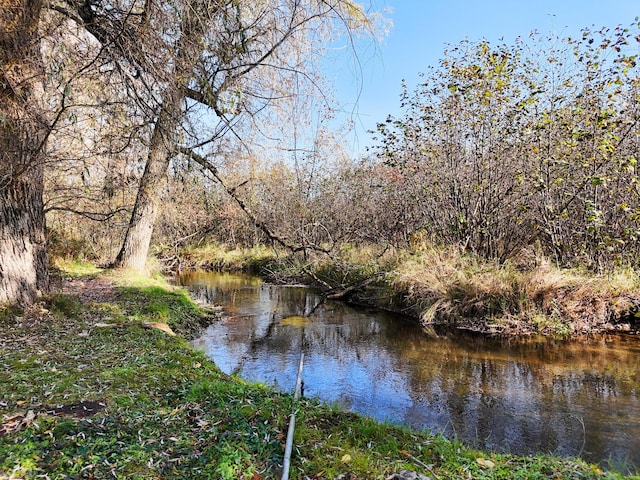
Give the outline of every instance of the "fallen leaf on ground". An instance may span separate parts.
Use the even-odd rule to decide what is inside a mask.
[[[17,414],[5,419],[0,425],[0,436],[4,436],[14,432],[16,432],[29,425],[34,421],[36,416],[33,410],[29,410],[26,414]]]
[[[176,335],[168,325],[164,323],[154,322],[145,322],[144,325],[150,328],[158,329],[162,331],[163,331],[171,336],[175,336]]]
[[[477,458],[476,461],[479,465],[484,466],[489,468],[493,468],[495,467],[495,463],[490,460],[485,459],[481,457],[479,458]]]
[[[421,473],[416,472],[408,470],[402,470],[401,472],[392,474],[391,476],[387,477],[387,480],[431,480],[429,477]]]

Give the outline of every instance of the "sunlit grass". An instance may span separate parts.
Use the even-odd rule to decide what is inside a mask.
[[[99,274],[103,270],[98,267],[92,262],[70,258],[56,258],[53,262],[54,267],[61,272],[67,277],[75,277]]]
[[[263,245],[259,245],[249,248],[239,248],[235,247],[231,248],[223,244],[213,243],[207,243],[196,247],[191,246],[186,248],[181,254],[185,263],[191,268],[204,268],[214,270],[242,270],[246,271],[259,272],[261,268],[278,257],[281,253],[274,249]]]

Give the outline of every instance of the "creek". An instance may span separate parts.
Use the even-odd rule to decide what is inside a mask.
[[[415,322],[396,314],[350,306],[341,302],[321,301],[321,297],[310,288],[267,285],[254,276],[190,271],[177,279],[178,283],[189,289],[196,300],[223,307],[224,317],[210,326],[194,344],[205,351],[225,373],[236,373],[247,380],[267,383],[289,393],[294,387],[300,353],[306,353],[303,374],[304,394],[381,421],[437,432],[485,450],[518,454],[551,453],[564,456],[577,456],[619,471],[640,470],[640,337],[636,335],[604,335],[569,341],[542,338],[494,338],[452,330],[426,334]]]

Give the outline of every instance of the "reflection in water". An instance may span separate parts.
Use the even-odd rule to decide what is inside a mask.
[[[223,306],[227,317],[208,328],[196,344],[207,351],[224,372],[237,373],[246,379],[269,383],[287,391],[293,390],[300,352],[305,351],[304,381],[306,394],[381,420],[444,433],[478,447],[521,454],[548,452],[564,455],[580,455],[591,461],[640,468],[640,338],[632,336],[601,336],[578,342],[492,339],[458,332],[428,337],[415,324],[393,315],[353,308],[340,303],[328,302],[316,308],[321,298],[306,288],[266,286],[254,277],[224,274],[195,273],[180,277],[180,284],[189,285],[196,299]],[[312,311],[308,319],[300,319]]]

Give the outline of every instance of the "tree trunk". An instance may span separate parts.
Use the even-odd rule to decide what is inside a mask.
[[[176,116],[184,99],[175,87],[169,87],[176,91],[172,92],[174,98],[166,99],[153,131],[148,159],[145,168],[138,191],[132,215],[123,244],[114,264],[115,268],[128,268],[140,271],[144,269],[150,245],[153,229],[159,209],[162,192],[166,184],[166,175],[173,147],[173,138],[178,122]],[[169,103],[174,104],[169,108]]]
[[[131,218],[122,247],[114,263],[115,268],[144,269],[150,245],[153,229],[158,213],[164,188],[166,184],[166,176],[171,156],[175,148],[175,138],[177,129],[182,119],[182,109],[185,98],[185,94],[195,66],[203,50],[203,39],[206,26],[206,18],[198,16],[204,11],[197,0],[192,0],[184,12],[185,16],[182,21],[182,30],[176,55],[174,70],[165,90],[162,107],[153,131],[148,159],[143,174]]]
[[[48,129],[39,101],[43,97],[42,69],[38,28],[39,17],[42,6],[41,0],[0,0],[0,217],[0,303],[29,304],[48,288],[48,273],[43,202],[43,150]]]
[[[43,184],[42,167],[33,167],[28,175],[24,174],[13,180],[7,187],[0,189],[0,304],[9,303],[30,304],[42,293],[47,292],[48,282],[48,264],[46,251],[44,215],[42,198]]]

